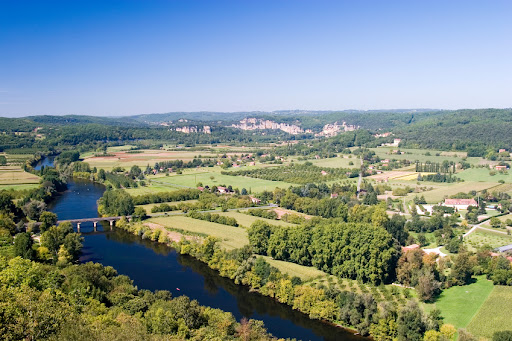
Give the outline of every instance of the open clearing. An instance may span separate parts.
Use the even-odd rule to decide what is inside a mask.
[[[494,288],[478,312],[471,321],[468,326],[468,331],[475,335],[482,336],[491,339],[494,332],[506,330],[510,330],[512,325],[512,314],[510,314],[510,305],[512,301],[512,287],[506,286],[494,286]],[[465,310],[461,309],[458,311],[462,312]]]
[[[158,217],[149,219],[148,222],[159,224],[163,226],[179,229],[195,233],[200,233],[219,238],[222,247],[228,250],[239,248],[249,243],[246,230],[242,227],[235,227],[206,221],[183,216],[169,216],[167,217]]]
[[[482,312],[482,306],[494,287],[491,281],[486,280],[484,276],[478,276],[476,282],[465,286],[454,286],[443,291],[433,304],[426,304],[427,308],[431,309],[436,308],[440,310],[445,322],[453,325],[457,328],[466,328],[477,312]],[[508,311],[506,309],[497,311]]]
[[[255,221],[260,220],[272,225],[281,226],[292,227],[296,225],[279,220],[275,220],[269,219],[253,216],[246,214],[233,211],[228,212],[220,212],[217,214],[221,215],[231,217],[236,219],[239,225],[246,227],[250,227]]]

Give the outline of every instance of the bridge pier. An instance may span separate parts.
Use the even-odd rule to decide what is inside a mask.
[[[80,232],[80,227],[81,223],[77,223],[77,232]]]
[[[95,220],[93,223],[94,228],[94,232],[97,232],[97,223]]]
[[[113,228],[115,220],[114,222],[114,220],[110,220],[110,225],[111,231]]]

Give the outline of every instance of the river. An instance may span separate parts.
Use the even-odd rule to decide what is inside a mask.
[[[279,338],[295,338],[303,340],[366,340],[347,331],[319,321],[310,319],[305,315],[293,310],[288,306],[256,293],[250,293],[246,287],[234,284],[231,280],[224,278],[205,264],[191,257],[178,254],[175,250],[164,245],[142,239],[125,231],[115,228],[111,231],[108,224],[98,225],[98,231],[94,232],[92,223],[85,223],[80,225],[84,240],[84,247],[81,262],[93,261],[112,266],[121,274],[129,276],[139,288],[153,290],[170,290],[174,296],[185,295],[196,300],[201,304],[231,312],[239,320],[244,317],[262,320],[270,333]],[[104,186],[85,180],[76,179],[68,182],[68,189],[60,195],[49,205],[49,209],[58,215],[58,219],[87,218],[98,216],[96,202],[104,193]],[[51,162],[46,161],[45,166],[52,166]]]

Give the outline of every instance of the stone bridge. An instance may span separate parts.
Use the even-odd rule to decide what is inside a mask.
[[[132,220],[132,216],[113,216],[109,217],[105,217],[83,218],[78,219],[58,220],[56,225],[66,222],[73,224],[71,225],[76,224],[77,228],[77,231],[80,232],[81,224],[83,223],[92,222],[94,227],[94,231],[98,230],[97,229],[97,223],[100,222],[104,221],[108,221],[110,224],[111,230],[114,225],[116,221],[122,219],[120,218],[125,218],[129,220],[130,221]],[[35,223],[36,227],[41,225],[40,221]]]

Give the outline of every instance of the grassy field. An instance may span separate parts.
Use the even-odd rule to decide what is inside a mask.
[[[195,233],[202,233],[219,238],[221,247],[222,247],[228,250],[239,248],[249,243],[246,230],[242,227],[234,227],[191,218],[183,216],[171,216],[167,217],[162,217],[152,218],[147,221],[150,222],[162,225],[166,227],[170,227],[192,232]]]
[[[478,312],[473,318],[469,324],[467,329],[473,334],[491,339],[494,332],[512,329],[512,314],[510,314],[510,305],[512,301],[512,287],[504,286],[494,286],[494,288]]]
[[[141,207],[145,209],[147,213],[151,213],[151,211],[152,207],[157,206],[163,204],[163,203],[158,203],[154,204],[138,205],[137,206],[137,207]],[[167,204],[173,206],[177,205],[181,203],[185,203],[189,204],[198,202],[198,200],[187,200],[185,201],[166,202],[164,203]]]
[[[204,169],[190,172],[180,175],[175,175],[160,177],[151,177],[153,185],[175,185],[178,187],[196,187],[197,183],[201,182],[203,186],[207,185],[211,187],[223,185],[229,186],[230,185],[234,188],[245,188],[255,193],[261,192],[265,190],[271,191],[278,187],[283,188],[287,188],[293,184],[280,181],[273,181],[239,176],[221,175],[219,169],[212,168],[209,172],[205,172]]]
[[[502,180],[508,183],[512,182],[512,172],[508,172],[508,174],[503,174],[505,173],[498,172],[493,176],[489,174],[490,170],[486,168],[471,168],[458,173],[457,172],[456,176],[466,181],[481,182],[492,182],[497,183]]]
[[[260,220],[276,226],[288,226],[286,227],[296,226],[296,225],[279,220],[275,220],[257,217],[246,214],[233,211],[228,212],[219,212],[218,214],[231,217],[236,219],[239,225],[246,227],[250,227],[255,221]]]
[[[264,258],[270,265],[275,267],[283,273],[285,273],[292,277],[296,276],[300,278],[304,281],[308,281],[316,278],[329,276],[326,273],[313,267],[304,266],[288,262],[277,260],[272,259],[271,257],[265,256],[258,256]]]
[[[308,161],[319,167],[340,168],[358,168],[360,165],[360,160],[355,157],[349,158],[345,158],[342,156],[340,157],[330,158],[314,160],[306,160]],[[352,162],[353,164],[351,165],[348,163]],[[301,162],[307,162],[305,161],[298,161]]]
[[[474,251],[478,248],[487,245],[491,246],[492,248],[496,248],[502,246],[512,244],[512,236],[500,233],[494,233],[490,231],[478,229],[467,236],[464,241],[470,251]]]
[[[466,328],[477,312],[481,311],[482,306],[494,287],[492,283],[484,278],[486,276],[478,276],[476,282],[465,286],[455,286],[444,290],[434,303],[426,305],[427,311],[436,308],[440,310],[445,322],[453,325],[457,328]]]

